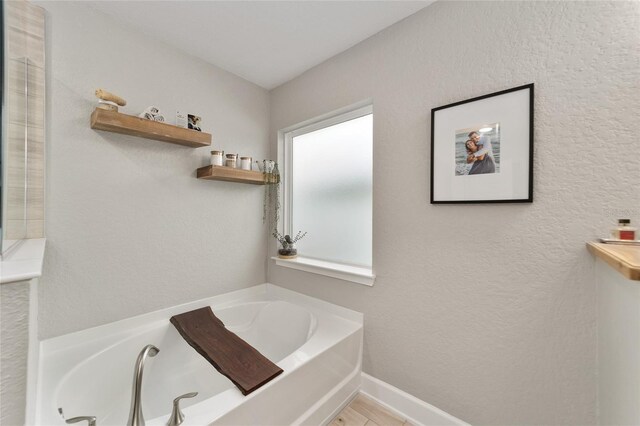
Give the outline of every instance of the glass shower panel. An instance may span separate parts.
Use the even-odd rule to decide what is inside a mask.
[[[308,235],[297,243],[298,253],[302,256],[358,266],[370,267],[372,263],[372,135],[373,115],[368,115],[292,138],[292,179],[291,231],[295,234],[298,230],[307,231]]]
[[[6,102],[4,111],[5,125],[3,129],[4,134],[3,153],[3,179],[4,205],[3,226],[3,251],[10,247],[13,241],[26,238],[27,232],[26,218],[27,198],[28,138],[29,133],[27,124],[29,119],[28,84],[29,80],[28,76],[29,70],[27,58],[9,58],[6,69],[7,89],[5,93]]]

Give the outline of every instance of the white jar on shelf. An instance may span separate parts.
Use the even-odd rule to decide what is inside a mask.
[[[212,152],[211,150],[211,165],[216,166],[223,166],[223,163],[224,151],[213,150]]]
[[[236,168],[238,154],[226,154],[225,166],[228,167],[232,168]]]

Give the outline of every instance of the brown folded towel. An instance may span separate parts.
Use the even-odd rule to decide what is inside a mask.
[[[190,345],[222,374],[228,378],[246,395],[252,392],[268,382],[283,372],[278,366],[265,357],[258,351],[235,334],[227,330],[222,321],[215,316],[210,307],[205,307],[181,314],[173,316],[170,320],[181,335]]]

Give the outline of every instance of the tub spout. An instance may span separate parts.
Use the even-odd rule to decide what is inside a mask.
[[[127,426],[145,426],[141,403],[141,392],[144,364],[147,357],[154,357],[159,352],[158,348],[152,345],[146,345],[138,356],[135,366],[132,390],[131,406],[129,416],[127,423]]]

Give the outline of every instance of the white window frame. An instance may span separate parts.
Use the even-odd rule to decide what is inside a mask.
[[[278,131],[278,163],[282,165],[280,171],[283,184],[282,212],[280,230],[284,234],[291,234],[292,190],[293,183],[291,178],[292,162],[292,145],[294,137],[335,125],[368,115],[373,114],[373,106],[370,99],[300,123]],[[276,256],[272,258],[277,265],[340,279],[365,285],[372,286],[376,278],[372,268],[355,266],[323,260],[307,258],[299,256],[295,259],[281,259]]]

